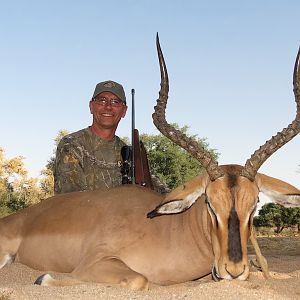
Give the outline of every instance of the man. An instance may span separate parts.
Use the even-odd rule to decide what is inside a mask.
[[[107,188],[116,186],[121,184],[122,179],[121,170],[121,149],[125,144],[115,133],[121,119],[125,117],[127,109],[125,93],[123,87],[119,83],[112,81],[105,81],[97,84],[92,98],[89,103],[90,112],[93,116],[92,125],[86,128],[70,134],[62,138],[58,145],[57,149],[54,174],[54,189],[56,194],[76,191],[93,190],[99,188]]]

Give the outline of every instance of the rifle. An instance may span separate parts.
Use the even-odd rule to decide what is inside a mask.
[[[151,178],[148,160],[146,150],[143,143],[139,138],[139,133],[135,126],[135,103],[134,99],[135,91],[134,89],[131,90],[132,100],[132,135],[131,137],[132,141],[132,145],[130,146],[127,145],[122,147],[121,154],[123,162],[121,171],[122,175],[122,184],[136,184],[153,189],[153,184]]]

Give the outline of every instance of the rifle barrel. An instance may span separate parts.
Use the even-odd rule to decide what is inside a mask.
[[[135,90],[133,89],[131,89],[132,101],[132,134],[131,138],[132,152],[132,161],[131,159],[132,167],[131,169],[132,173],[131,175],[132,179],[132,184],[135,184],[135,165],[134,148],[134,139],[135,121]]]

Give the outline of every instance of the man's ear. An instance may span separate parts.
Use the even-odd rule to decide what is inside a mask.
[[[258,186],[260,192],[264,193],[267,196],[274,202],[281,205],[285,207],[300,207],[300,190],[290,184],[278,179],[259,173],[256,174],[255,180]]]
[[[158,206],[152,211],[147,214],[147,218],[152,218],[161,215],[170,214],[174,214],[183,212],[190,208],[196,201],[200,197],[205,193],[206,187],[209,180],[207,174],[195,177],[190,181],[178,187],[174,190],[168,194],[166,196],[162,203]]]
[[[90,113],[93,114],[93,102],[92,98],[89,102],[89,105]]]
[[[124,106],[123,111],[122,117],[123,119],[126,115],[126,114],[128,107],[126,106]]]

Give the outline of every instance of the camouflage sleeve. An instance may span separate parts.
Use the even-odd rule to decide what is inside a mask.
[[[66,138],[63,138],[58,145],[56,155],[54,175],[54,190],[55,194],[66,193],[68,192],[81,191],[86,189],[86,182],[85,177],[82,166],[83,166],[83,155],[80,151],[80,149],[71,143],[71,141]]]

